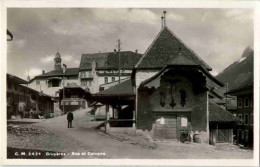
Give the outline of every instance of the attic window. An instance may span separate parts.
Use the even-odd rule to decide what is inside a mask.
[[[177,49],[180,51],[183,49],[180,47]]]

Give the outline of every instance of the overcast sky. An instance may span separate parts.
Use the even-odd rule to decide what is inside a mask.
[[[7,26],[14,36],[14,40],[7,43],[7,57],[8,73],[16,75],[22,78],[26,79],[27,75],[27,69],[30,68],[30,77],[40,74],[42,70],[51,71],[54,67],[54,56],[58,49],[62,57],[62,61],[69,67],[78,67],[82,53],[108,52],[116,49],[118,38],[122,43],[122,50],[126,50],[135,51],[137,48],[139,53],[144,53],[161,29],[161,16],[164,9],[91,9],[87,8],[75,9],[64,8],[48,9],[9,8],[7,12]],[[214,75],[220,72],[229,65],[240,58],[244,49],[248,46],[253,46],[253,11],[248,9],[167,9],[167,26],[208,64],[213,68],[212,74]]]

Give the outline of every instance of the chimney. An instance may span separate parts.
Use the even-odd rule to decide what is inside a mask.
[[[136,55],[138,53],[138,49],[136,49],[135,51]]]
[[[114,54],[116,54],[116,49],[114,49]]]
[[[164,26],[164,17],[163,16],[161,17],[162,23],[162,29]]]
[[[42,70],[42,74],[45,74],[45,70]]]
[[[64,63],[63,65],[63,73],[66,73],[66,67],[67,67]]]

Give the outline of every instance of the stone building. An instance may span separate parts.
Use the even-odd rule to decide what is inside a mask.
[[[47,72],[44,71],[46,70],[42,70],[42,74],[36,76],[32,79],[29,82],[29,87],[39,91],[42,91],[47,94],[51,96],[58,97],[58,91],[63,88],[63,83],[65,87],[66,86],[71,83],[74,83],[79,84],[79,80],[78,75],[79,73],[78,68],[63,68],[61,65],[61,61],[62,61],[60,53],[57,52],[54,59],[54,70]]]
[[[100,88],[101,85],[118,82],[119,78],[119,53],[115,49],[114,52],[99,53],[87,54],[83,54],[81,58],[79,69],[79,74],[80,86],[89,88],[89,89],[91,93],[95,93],[99,92]],[[121,78],[119,79],[125,79],[130,77],[133,68],[141,57],[141,54],[137,53],[137,49],[136,52],[128,51],[121,51],[120,54],[120,60]],[[101,89],[103,89],[103,85]]]
[[[254,126],[254,111],[253,107],[254,103],[253,96],[253,82],[251,81],[227,92],[228,95],[236,96],[237,98],[237,110],[232,113],[238,117],[240,121],[238,122],[236,127],[235,130],[236,139],[239,144],[242,144],[246,146],[253,147],[253,142],[254,134],[253,136]]]
[[[144,134],[149,138],[156,140],[179,140],[183,132],[188,132],[200,141],[205,143],[214,142],[233,142],[233,128],[237,119],[222,107],[214,103],[214,98],[221,98],[214,93],[214,88],[225,86],[208,72],[212,69],[201,59],[165,26],[164,26],[153,42],[132,71],[131,79],[125,81],[108,89],[93,95],[97,101],[107,105],[106,131],[111,133],[115,132],[138,133]],[[109,108],[112,107],[112,115]]]
[[[213,87],[223,86],[223,84],[214,78],[209,72],[212,69],[178,38],[170,31],[168,27],[164,26],[156,38],[136,66],[133,75],[134,82],[137,90],[136,97],[137,129],[148,130],[154,138],[166,138],[178,139],[181,130],[186,129],[191,129],[192,133],[200,135],[203,142],[209,142],[209,119],[208,102],[209,90]]]

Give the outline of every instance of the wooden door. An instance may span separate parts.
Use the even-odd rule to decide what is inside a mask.
[[[176,115],[172,115],[168,116],[161,115],[156,117],[156,121],[153,133],[155,134],[153,135],[155,140],[158,139],[156,140],[173,139],[177,139],[177,128],[176,130],[177,124],[177,120]]]

